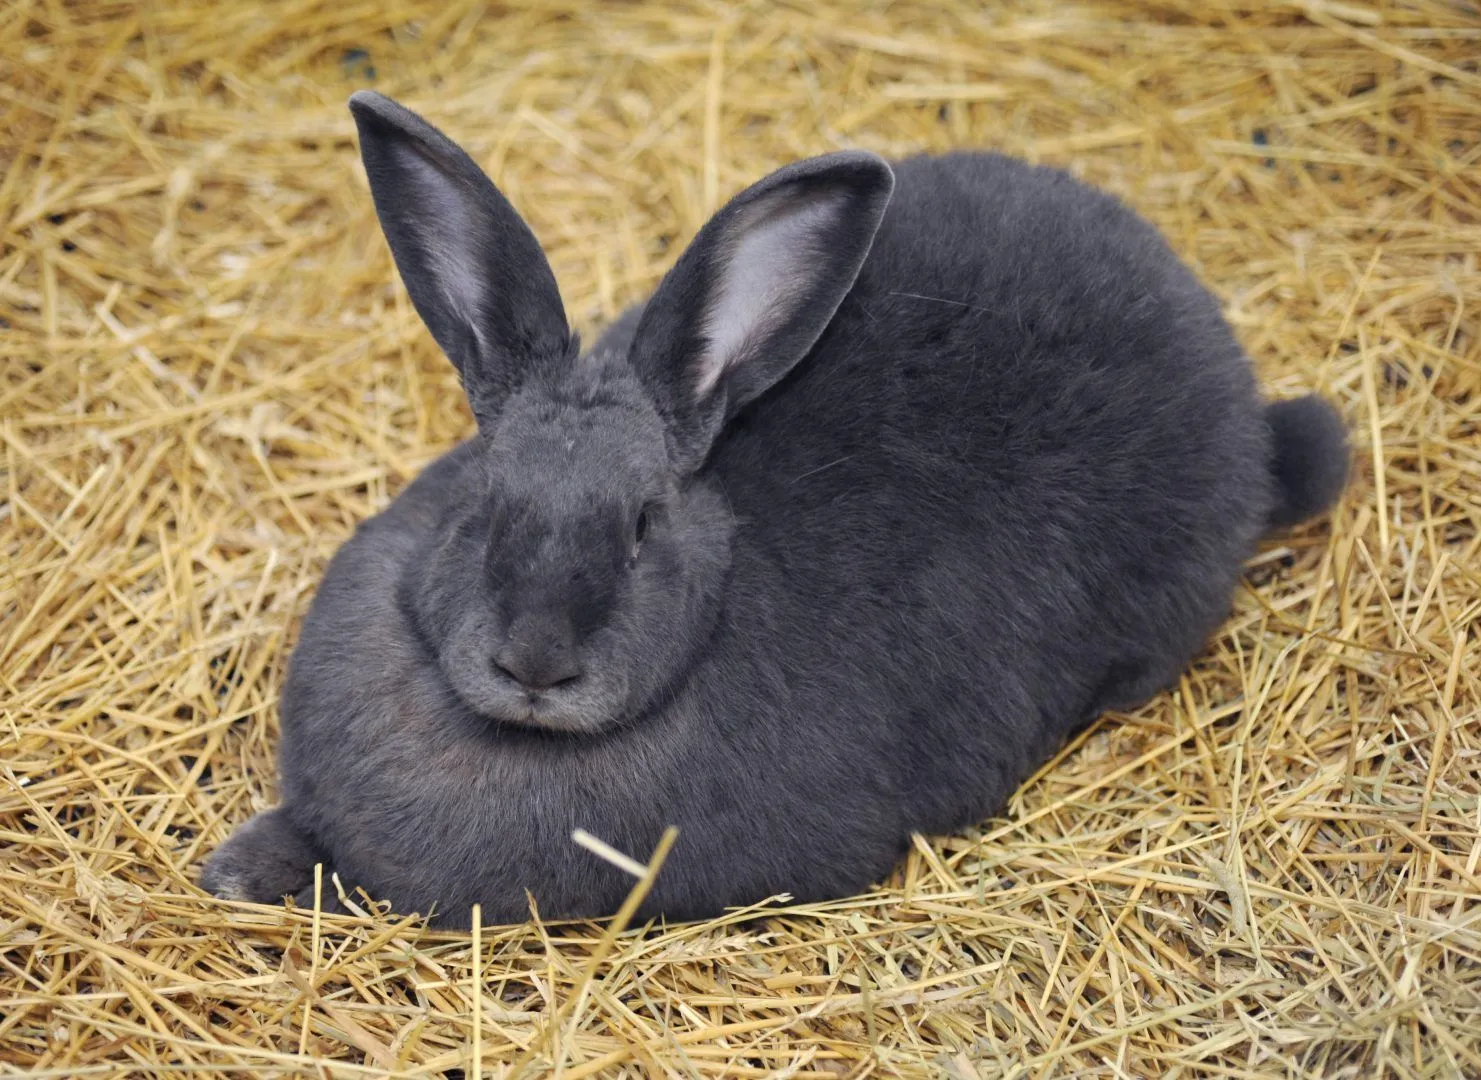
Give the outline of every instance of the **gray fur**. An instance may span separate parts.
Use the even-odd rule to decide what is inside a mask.
[[[304,624],[282,697],[281,807],[248,823],[212,857],[202,882],[211,891],[268,902],[307,887],[314,857],[375,897],[463,926],[475,901],[492,920],[525,918],[529,890],[546,916],[601,916],[616,910],[631,879],[570,843],[576,826],[642,858],[671,823],[681,835],[644,912],[694,918],[784,892],[804,902],[856,892],[889,871],[915,832],[949,832],[985,818],[1075,730],[1107,708],[1130,708],[1175,679],[1225,616],[1242,563],[1274,522],[1317,513],[1339,495],[1347,450],[1333,412],[1316,400],[1271,414],[1217,305],[1150,226],[1116,201],[1059,173],[983,152],[884,162],[857,152],[809,160],[769,176],[715,215],[652,297],[578,358],[547,268],[509,205],[479,186],[448,141],[383,97],[355,96],[377,206],[417,307],[459,366],[479,420],[479,435],[435,463],[335,555]],[[453,199],[485,231],[454,244],[425,213]],[[758,303],[761,258],[776,259],[788,290]],[[753,241],[750,230],[788,206],[787,225]]]

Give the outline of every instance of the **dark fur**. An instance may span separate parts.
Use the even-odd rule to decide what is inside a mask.
[[[1347,453],[1333,453],[1334,448],[1345,445],[1345,433],[1338,415],[1319,398],[1309,396],[1275,403],[1266,408],[1266,415],[1274,441],[1273,472],[1277,481],[1278,501],[1270,516],[1271,527],[1277,529],[1295,525],[1321,512],[1338,498],[1348,479],[1349,461]]]
[[[889,872],[914,832],[946,832],[983,819],[1076,728],[1108,708],[1130,708],[1176,678],[1225,616],[1242,565],[1267,529],[1318,513],[1338,496],[1348,460],[1340,423],[1319,400],[1267,407],[1216,303],[1143,219],[1064,174],[982,152],[913,158],[892,167],[861,153],[813,160],[767,178],[715,217],[642,312],[628,313],[578,362],[545,263],[512,210],[456,149],[386,100],[357,94],[355,107],[379,211],[418,310],[464,374],[481,432],[432,466],[337,553],[305,622],[283,697],[282,808],[245,826],[215,855],[202,880],[211,891],[264,902],[307,886],[315,859],[403,911],[437,909],[439,923],[464,926],[475,901],[490,920],[523,919],[528,889],[548,917],[610,914],[632,881],[570,842],[578,825],[641,858],[671,823],[681,834],[645,910],[693,918],[786,891],[803,902],[855,892]],[[819,209],[795,219],[816,269],[785,262],[786,291],[710,392],[696,393],[707,306],[746,228],[810,199]],[[486,266],[489,295],[462,280],[439,292],[438,266]],[[438,206],[460,219],[457,231],[420,221]],[[476,310],[479,334],[458,324],[458,311]]]

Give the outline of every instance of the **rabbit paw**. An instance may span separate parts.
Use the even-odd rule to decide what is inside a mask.
[[[219,898],[260,903],[277,903],[283,896],[298,894],[307,884],[311,896],[314,865],[325,860],[316,846],[291,820],[280,806],[258,814],[236,830],[227,841],[214,852],[201,875],[200,886]]]

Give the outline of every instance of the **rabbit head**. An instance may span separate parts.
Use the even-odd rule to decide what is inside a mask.
[[[350,100],[376,210],[413,305],[459,373],[479,427],[463,488],[447,492],[436,544],[402,581],[403,604],[455,693],[475,712],[496,722],[562,731],[595,731],[631,719],[675,681],[714,626],[736,529],[720,489],[706,480],[705,461],[730,420],[807,355],[856,279],[889,200],[894,176],[882,159],[864,152],[839,152],[783,168],[735,197],[705,225],[645,306],[632,334],[611,335],[585,356],[569,327],[553,274],[530,228],[465,152],[417,116],[381,95],[361,91]]]

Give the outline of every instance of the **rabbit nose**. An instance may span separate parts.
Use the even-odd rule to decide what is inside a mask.
[[[581,674],[573,633],[569,625],[558,620],[521,618],[512,625],[507,639],[496,652],[493,659],[496,667],[527,690],[543,690],[572,681]]]

